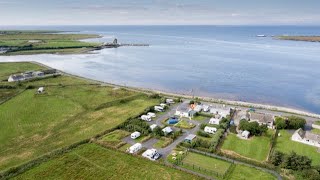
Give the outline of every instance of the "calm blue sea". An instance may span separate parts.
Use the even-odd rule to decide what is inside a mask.
[[[104,38],[89,40],[94,41],[106,42],[116,38],[122,43],[150,43],[151,47],[123,47],[116,49],[105,49],[90,55],[43,55],[21,56],[0,57],[0,61],[38,61],[61,70],[94,79],[123,85],[141,87],[178,93],[191,94],[191,89],[197,95],[277,105],[299,108],[320,114],[320,43],[287,41],[274,40],[271,36],[276,35],[320,35],[320,27],[282,26],[69,26],[59,27],[50,26],[46,27],[0,27],[0,29],[50,29],[73,31],[79,31],[83,33],[103,34]],[[266,34],[267,38],[257,38],[257,34]]]

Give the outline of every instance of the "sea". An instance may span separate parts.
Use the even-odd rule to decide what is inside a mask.
[[[60,70],[77,75],[93,79],[116,84],[182,94],[266,104],[288,107],[315,113],[320,113],[320,43],[278,40],[273,36],[284,35],[320,35],[320,27],[314,26],[162,26],[157,26],[14,26],[6,27],[0,25],[0,29],[21,29],[54,30],[69,31],[66,33],[81,33],[100,34],[103,38],[86,40],[96,42],[112,42],[115,37],[119,43],[145,43],[151,45],[147,47],[122,47],[97,51],[91,54],[71,55],[47,55],[0,56],[0,62],[27,61],[36,61]],[[268,37],[256,37],[263,34]]]

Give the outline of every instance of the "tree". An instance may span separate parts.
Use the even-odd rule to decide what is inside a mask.
[[[310,169],[311,168],[311,164],[312,160],[305,156],[302,156],[298,155],[294,152],[292,152],[288,155],[284,156],[283,163],[282,162],[282,167],[287,169],[298,170]]]
[[[278,151],[274,151],[271,155],[270,161],[273,165],[277,166],[281,165],[282,162],[284,157],[284,153]]]
[[[306,124],[306,120],[303,118],[296,116],[291,116],[289,117],[288,118],[288,128],[291,129],[295,129],[304,128],[305,124]]]
[[[281,117],[276,117],[275,120],[275,125],[277,129],[286,129],[287,127],[287,120]]]

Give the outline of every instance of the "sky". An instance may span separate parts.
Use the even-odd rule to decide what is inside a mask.
[[[0,25],[320,25],[320,0],[138,0],[41,0],[0,0]]]

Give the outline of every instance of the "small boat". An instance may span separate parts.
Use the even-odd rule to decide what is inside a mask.
[[[268,36],[261,34],[263,35],[257,35],[257,37],[266,37]]]

